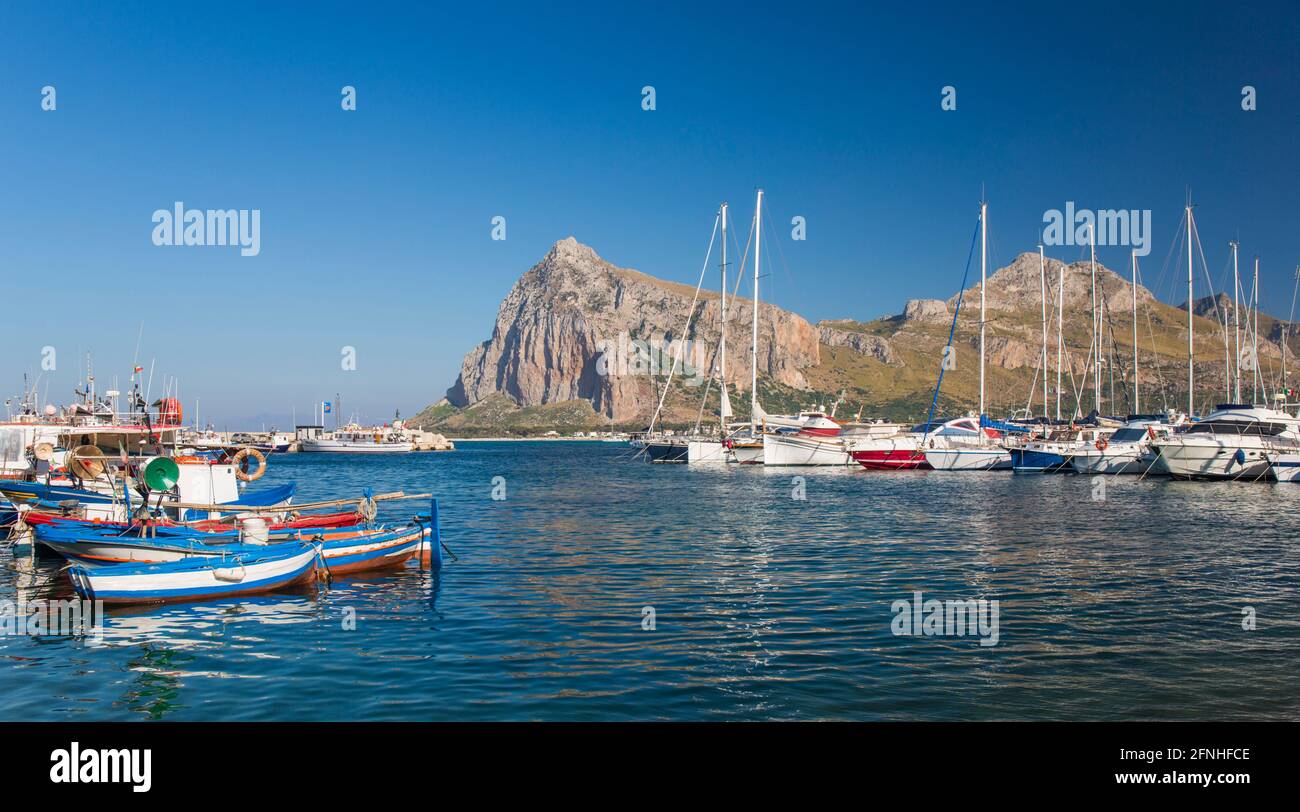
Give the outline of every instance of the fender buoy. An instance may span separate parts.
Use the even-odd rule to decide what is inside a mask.
[[[231,463],[236,469],[235,475],[239,480],[247,482],[255,481],[263,476],[267,468],[265,454],[254,448],[246,447],[239,450],[231,459]],[[256,468],[254,472],[249,472],[250,465],[249,458],[256,461]]]
[[[1098,451],[1105,451],[1108,446],[1108,441],[1104,438],[1097,440],[1094,445]]]
[[[372,523],[377,515],[377,504],[373,497],[367,497],[358,504],[356,513],[367,523]]]

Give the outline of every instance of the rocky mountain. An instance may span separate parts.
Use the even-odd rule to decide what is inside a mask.
[[[685,331],[695,289],[613,265],[571,237],[557,242],[542,260],[519,279],[500,306],[491,337],[464,357],[460,375],[445,397],[452,407],[467,408],[495,393],[503,393],[525,408],[576,400],[588,401],[596,413],[617,424],[648,418],[658,398],[656,380],[641,368],[656,367],[666,375],[673,365],[674,354],[680,354],[678,377],[691,385],[698,382],[714,364],[721,330],[721,298],[716,292],[701,292],[689,335]],[[760,375],[795,389],[807,388],[802,370],[819,364],[819,331],[799,316],[764,303],[760,306],[758,356]],[[752,299],[738,299],[728,303],[728,321],[733,351],[728,357],[727,379],[732,383],[750,380],[749,345]]]
[[[441,400],[411,422],[453,433],[533,432],[550,428],[643,427],[657,405],[675,355],[678,363],[663,417],[670,424],[685,425],[718,410],[717,385],[708,372],[716,367],[721,325],[721,300],[717,291],[701,291],[690,320],[695,289],[611,264],[571,237],[557,242],[539,263],[523,274],[500,305],[490,338],[466,354],[459,377]],[[968,408],[978,401],[978,319],[979,285],[947,300],[909,300],[903,313],[865,322],[846,319],[813,323],[765,302],[759,307],[758,356],[761,401],[770,412],[844,399],[842,408],[871,416],[914,417],[927,409],[953,317],[960,304],[952,366],[945,373],[941,403],[948,411]],[[989,277],[986,298],[987,401],[992,412],[1023,408],[1034,391],[1042,402],[1042,292],[1038,254],[1024,253]],[[1049,258],[1046,262],[1049,337],[1048,376],[1054,401],[1057,339],[1054,314],[1062,273],[1064,282],[1063,402],[1091,408],[1091,269],[1087,262],[1068,264]],[[1145,404],[1179,405],[1178,383],[1185,382],[1186,315],[1138,287],[1139,348]],[[1115,412],[1125,411],[1132,371],[1132,287],[1121,275],[1098,265],[1097,294],[1105,325],[1102,336],[1105,396]],[[747,414],[752,299],[728,299],[726,376],[735,411]],[[1196,304],[1198,379],[1210,394],[1223,380],[1223,337],[1212,301]],[[1276,368],[1284,325],[1261,315],[1261,366]]]

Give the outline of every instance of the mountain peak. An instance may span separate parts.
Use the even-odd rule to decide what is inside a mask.
[[[989,274],[985,298],[987,308],[995,310],[1040,309],[1043,292],[1039,253],[1026,251],[1021,253],[1009,264]],[[1041,266],[1045,276],[1048,307],[1054,307],[1061,278],[1064,273],[1064,295],[1067,309],[1072,303],[1090,301],[1092,293],[1092,267],[1090,261],[1068,263],[1046,256]],[[1121,275],[1097,262],[1097,294],[1112,309],[1127,310],[1131,307],[1132,285]],[[973,304],[977,307],[980,288],[978,281],[963,293],[963,310]],[[1140,284],[1136,290],[1139,303],[1153,302],[1154,296]],[[958,299],[954,296],[947,301],[950,307],[955,306]]]

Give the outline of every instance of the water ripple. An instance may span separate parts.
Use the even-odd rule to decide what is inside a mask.
[[[355,494],[361,488],[436,492],[442,501],[445,540],[458,557],[438,578],[413,567],[379,576],[340,579],[326,588],[229,601],[112,611],[101,640],[0,636],[0,719],[400,720],[405,719],[1296,719],[1300,690],[1290,672],[1300,650],[1300,559],[1292,544],[1300,487],[1108,478],[1102,502],[1086,477],[650,466],[628,460],[621,445],[558,443],[465,443],[455,453],[388,459],[277,456],[263,484],[297,480],[303,500]],[[917,591],[927,598],[999,600],[999,643],[983,648],[975,637],[895,637],[891,604]],[[69,595],[58,562],[0,551],[0,600]],[[423,505],[385,506],[385,518],[401,518]],[[506,477],[507,500],[491,500],[494,476]],[[1242,630],[1242,608],[1254,607],[1259,628]],[[643,628],[643,607],[654,609],[654,629]],[[791,498],[801,475],[807,499]]]

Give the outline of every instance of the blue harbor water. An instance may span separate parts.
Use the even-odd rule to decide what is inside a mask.
[[[1075,476],[652,466],[632,461],[626,445],[582,442],[465,442],[454,453],[390,456],[278,455],[260,486],[297,480],[300,500],[357,495],[362,488],[434,492],[441,498],[444,541],[455,555],[438,578],[414,567],[295,592],[220,602],[110,610],[101,644],[82,638],[23,635],[0,636],[0,720],[623,720],[844,719],[857,720],[1110,719],[1300,719],[1300,556],[1296,542],[1300,487],[1109,478],[1102,495],[1091,478]],[[927,600],[998,600],[998,643],[981,647],[979,637],[894,635],[892,604],[918,591]],[[69,595],[60,563],[19,549],[0,551],[0,602]],[[383,518],[398,519],[428,506],[410,502],[384,508]],[[1243,609],[1254,609],[1255,629],[1243,630]]]

